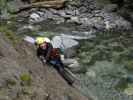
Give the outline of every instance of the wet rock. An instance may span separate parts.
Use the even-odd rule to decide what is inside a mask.
[[[73,16],[71,14],[67,14],[66,11],[61,11],[63,10],[59,11],[59,16],[60,16],[66,19],[69,19]]]
[[[113,13],[101,13],[100,15],[104,18],[104,22],[106,26],[107,31],[108,30],[112,30],[110,29],[114,30],[118,30],[116,31],[123,30],[131,30],[132,28],[131,23],[127,21],[123,18],[120,16]]]
[[[50,18],[48,19],[51,19],[53,18],[53,13],[51,11],[45,10],[44,17],[43,15],[44,19]]]
[[[49,11],[51,11],[51,13],[56,14],[59,12],[55,9],[50,8]]]
[[[132,11],[128,11],[128,13],[126,9],[124,12],[122,9],[121,12],[120,12],[123,17],[127,20],[133,24],[133,12]]]
[[[103,18],[101,17],[97,17],[93,18],[89,21],[93,23],[93,27],[94,27],[98,30],[104,30],[105,26],[104,25]]]
[[[90,19],[87,18],[80,18],[80,22],[83,24],[87,24],[86,25],[88,24],[88,20]]]
[[[130,15],[131,20],[133,23],[133,11]]]
[[[78,17],[76,16],[72,17],[71,16],[70,20],[67,21],[69,22],[79,24],[81,24]]]
[[[105,5],[103,10],[107,12],[114,12],[118,9],[118,5],[116,4],[107,4],[109,5]]]
[[[77,16],[81,14],[80,13],[79,10],[74,10],[73,13],[74,13],[73,16]]]
[[[76,59],[72,59],[68,58],[69,59],[64,59],[63,61],[64,65],[67,65],[65,66],[69,65],[68,66],[70,65],[74,63],[77,63],[77,60]]]
[[[28,18],[29,17],[29,13],[31,12],[25,11],[22,12],[17,15],[24,18]]]
[[[85,18],[86,18],[90,19],[94,17],[94,14],[92,13],[83,13],[79,15],[80,17],[80,19]]]
[[[36,13],[32,13],[29,18],[29,22],[33,23],[37,23],[43,21],[44,20],[42,16],[43,16],[44,13],[40,12]]]
[[[42,28],[38,25],[33,25],[35,26],[31,25],[24,25],[26,26],[19,27],[17,30],[17,34],[19,34],[23,33],[21,34],[30,32],[35,31],[37,31]]]
[[[86,8],[87,7],[83,7],[83,6],[79,8],[79,12],[84,13],[88,11]]]
[[[63,16],[67,15],[66,14],[64,10],[60,10],[59,12],[58,10],[58,14],[63,17]]]
[[[63,62],[63,64],[69,68],[72,72],[77,72],[81,69],[80,65],[76,59],[71,59],[67,58],[69,59],[64,59]]]
[[[118,19],[120,20],[116,20],[115,22],[116,26],[117,24],[118,30],[128,30],[132,29],[131,24],[131,23],[125,20],[121,17],[121,18]]]
[[[53,16],[52,20],[55,21],[56,24],[59,24],[65,22],[65,19],[62,17],[57,16],[59,15],[53,15]]]
[[[71,33],[67,34],[60,34],[64,37],[65,37],[76,40],[85,40],[90,39],[95,37],[96,36],[92,34],[96,32],[90,30],[89,32],[84,32],[74,31],[70,34]]]
[[[81,18],[80,21],[82,24],[83,25],[93,28],[91,27],[94,27],[98,30],[104,30],[105,27],[103,18],[101,17],[92,17],[94,18],[89,19],[91,18]]]
[[[65,13],[68,15],[73,15],[73,11],[71,10],[67,10],[66,8]]]

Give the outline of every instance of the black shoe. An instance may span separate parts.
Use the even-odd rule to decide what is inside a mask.
[[[68,82],[69,85],[72,86],[74,82]]]

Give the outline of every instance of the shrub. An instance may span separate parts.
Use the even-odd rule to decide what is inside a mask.
[[[20,77],[22,86],[23,85],[31,85],[31,82],[32,80],[30,75],[26,73],[22,74]]]
[[[12,31],[7,28],[9,27],[3,26],[0,27],[0,32],[4,33],[4,34],[8,39],[12,41],[13,45],[17,45],[15,44],[18,43],[21,39]]]
[[[127,70],[132,71],[133,71],[133,60],[129,60],[131,61],[127,61],[126,66]]]
[[[5,81],[7,82],[6,83],[8,87],[16,85],[16,81],[13,79],[9,79]]]

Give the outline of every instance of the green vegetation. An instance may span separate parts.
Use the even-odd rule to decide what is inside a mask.
[[[111,2],[111,0],[97,0],[98,3],[106,4],[110,4]]]
[[[127,88],[125,88],[124,92],[128,95],[133,95],[133,83],[130,84],[129,85],[128,83]]]
[[[14,3],[15,2],[11,2],[14,0],[10,0],[7,4],[7,11],[11,14],[12,14],[17,11],[17,9]]]
[[[30,86],[31,84],[32,79],[31,78],[30,74],[25,73],[20,76],[21,82],[22,85],[26,85]]]
[[[54,35],[55,36],[56,33],[52,32],[47,32],[49,31],[43,32],[32,31],[32,32],[26,34],[33,37],[41,36],[48,37],[51,39]]]
[[[27,95],[31,95],[33,91],[33,88],[28,86],[29,87],[26,86],[22,88],[22,94]]]
[[[16,85],[16,81],[13,79],[10,79],[6,80],[6,82],[8,87]]]
[[[7,19],[5,18],[10,18],[11,16],[10,17],[11,13],[12,13],[16,11],[17,9],[15,5],[14,6],[14,2],[11,2],[14,0],[0,0],[0,12],[3,17],[3,18]]]
[[[12,30],[8,29],[8,27],[4,26],[0,26],[0,32],[4,33],[7,38],[12,41],[12,42],[14,46],[19,42],[21,41],[21,38],[16,35]]]
[[[3,18],[8,18],[9,16],[8,10],[6,9],[8,9],[7,4],[7,0],[0,0],[0,12]]]
[[[127,71],[131,71],[132,73],[133,69],[133,60],[128,61],[126,64],[126,68],[129,70]]]
[[[106,4],[111,4],[111,0],[96,0],[98,5],[103,6],[108,5]]]
[[[56,35],[54,34],[56,33],[50,32],[43,32],[45,33],[41,36],[43,36],[51,38]]]
[[[128,80],[127,82],[126,78],[124,78],[120,79],[120,80],[116,86],[115,87],[116,90],[121,91],[125,91],[125,90],[128,86]]]
[[[0,0],[0,10],[6,9],[7,4],[7,0]]]

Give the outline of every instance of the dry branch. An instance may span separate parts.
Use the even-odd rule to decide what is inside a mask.
[[[50,1],[46,1],[33,3],[22,6],[15,12],[13,13],[18,13],[24,10],[34,8],[51,8],[58,9],[64,7],[65,0],[52,0]]]

